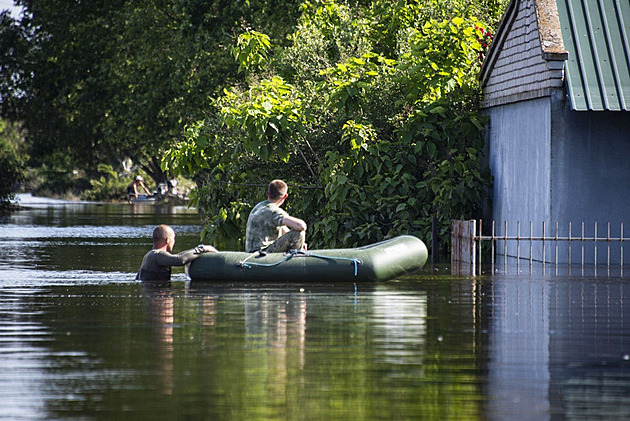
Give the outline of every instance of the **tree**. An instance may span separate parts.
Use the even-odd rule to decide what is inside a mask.
[[[15,194],[19,184],[24,180],[25,172],[25,164],[27,157],[21,153],[20,145],[23,141],[23,134],[17,125],[8,123],[4,120],[0,120],[0,174],[3,174],[0,178],[0,212],[9,210],[13,207],[12,202],[15,198]]]
[[[28,42],[25,35],[19,26],[16,20],[12,18],[8,11],[5,11],[0,14],[0,76],[0,115],[6,118],[14,121],[18,119],[21,111],[24,107],[25,91],[24,83],[27,78],[22,61],[28,49]]]
[[[218,243],[243,236],[248,209],[260,199],[266,178],[284,177],[292,186],[307,186],[311,189],[292,196],[286,207],[309,221],[311,246],[356,246],[407,232],[427,239],[434,214],[440,219],[442,231],[447,231],[450,218],[473,217],[480,211],[482,196],[490,181],[488,170],[483,169],[478,156],[483,147],[482,129],[484,121],[477,111],[479,89],[476,77],[485,26],[471,14],[482,3],[451,1],[454,10],[445,9],[439,1],[388,1],[363,3],[325,1],[308,3],[288,46],[280,51],[264,44],[262,34],[244,33],[235,53],[246,76],[247,85],[234,86],[213,103],[213,113],[220,112],[221,117],[206,119],[189,126],[187,142],[175,145],[166,156],[164,167],[176,172],[205,175],[205,187],[196,199],[208,216],[206,231]]]
[[[157,181],[164,181],[166,176],[158,164],[163,150],[181,134],[185,124],[203,118],[209,98],[221,91],[224,84],[238,81],[237,65],[231,60],[229,47],[236,28],[258,27],[267,32],[280,44],[291,29],[298,11],[296,1],[258,0],[235,2],[223,0],[163,0],[153,1],[105,0],[67,2],[58,0],[20,0],[25,16],[20,22],[2,20],[1,41],[11,47],[0,54],[8,65],[0,83],[3,116],[25,122],[33,165],[40,165],[56,152],[70,157],[68,164],[94,174],[99,163],[117,166],[128,156]],[[19,81],[19,88],[11,85]]]

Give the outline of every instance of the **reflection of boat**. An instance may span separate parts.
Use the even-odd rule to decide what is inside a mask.
[[[311,250],[307,252],[271,253],[262,255],[258,253],[232,252],[205,253],[189,264],[187,268],[188,276],[194,281],[262,281],[271,282],[276,281],[287,282],[370,281],[381,281],[390,279],[422,268],[426,262],[428,254],[425,244],[414,236],[400,236],[392,239],[359,248],[345,249]]]

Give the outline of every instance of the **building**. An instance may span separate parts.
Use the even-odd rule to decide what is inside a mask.
[[[482,109],[489,117],[487,140],[488,161],[494,179],[491,218],[501,230],[507,220],[511,236],[516,233],[516,222],[520,221],[528,236],[530,220],[535,228],[534,236],[541,236],[543,221],[546,226],[546,236],[559,235],[573,237],[630,237],[630,0],[511,0],[481,70],[480,81],[483,90]],[[586,262],[604,261],[606,252],[614,261],[622,258],[618,241],[611,252],[589,241]],[[541,258],[541,247],[534,247],[533,258]],[[561,252],[561,260],[568,260],[570,254]],[[544,260],[552,261],[550,250]],[[624,221],[627,225],[626,233],[622,233]],[[514,245],[510,245],[510,254],[514,254]]]

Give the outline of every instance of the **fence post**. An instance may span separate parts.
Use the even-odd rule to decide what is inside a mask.
[[[452,272],[467,274],[474,274],[476,266],[476,220],[463,221],[459,220],[451,220],[451,262]]]

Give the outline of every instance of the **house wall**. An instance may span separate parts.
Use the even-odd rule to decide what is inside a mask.
[[[572,111],[565,96],[553,98],[552,125],[552,164],[551,168],[552,190],[550,217],[552,221],[558,221],[564,234],[568,234],[568,223],[572,222],[572,236],[582,236],[581,222],[585,222],[584,236],[594,236],[596,221],[598,225],[598,237],[606,237],[608,233],[607,222],[611,224],[610,233],[611,237],[619,237],[621,233],[621,223],[625,222],[624,237],[630,237],[630,123],[630,113],[622,111]],[[603,242],[598,247],[598,262],[604,263],[608,257],[608,245]],[[611,262],[620,261],[620,246],[614,242],[611,251]],[[588,243],[586,250],[589,262],[593,262],[595,253],[592,243]],[[626,254],[625,262],[630,262],[630,248]]]
[[[630,112],[572,111],[566,95],[563,67],[567,58],[557,26],[550,17],[558,14],[553,0],[511,0],[480,76],[483,92],[482,109],[490,118],[487,140],[487,156],[494,183],[492,193],[492,214],[485,219],[495,221],[495,234],[529,236],[529,222],[533,223],[533,236],[542,236],[542,224],[545,223],[545,236],[594,237],[596,221],[598,237],[607,237],[609,222],[611,238],[622,236],[621,222],[627,223],[623,237],[630,238]],[[558,263],[569,261],[591,263],[620,262],[621,249],[618,243],[573,242],[569,245],[559,241]],[[529,246],[517,248],[515,242],[509,242],[508,255],[529,258]],[[543,259],[541,243],[537,242],[532,249],[533,259]],[[555,250],[547,244],[545,261],[555,262]],[[630,263],[630,246],[624,261]],[[489,224],[484,221],[484,232],[488,234]],[[508,233],[504,232],[504,221],[508,221]],[[550,51],[549,42],[556,46]],[[553,43],[554,35],[560,42]],[[496,244],[502,251],[504,245]],[[516,227],[520,220],[520,232]]]
[[[625,223],[623,237],[630,237],[630,134],[630,112],[594,112],[572,111],[563,91],[558,89],[549,97],[503,105],[484,110],[491,119],[487,139],[489,166],[494,179],[492,194],[492,215],[487,219],[495,221],[495,234],[504,235],[505,221],[509,222],[507,236],[529,236],[529,222],[533,221],[533,236],[542,236],[542,222],[546,225],[545,237],[552,237],[556,235],[560,237],[574,237],[594,237],[597,221],[597,236],[616,238],[622,235],[621,222]],[[565,240],[558,243],[558,263],[567,263],[570,255],[572,263],[605,263],[618,264],[621,260],[621,248],[618,242],[582,242],[578,240],[569,245]],[[529,258],[529,245],[523,245],[517,250],[515,241],[508,243],[508,255]],[[545,261],[555,262],[556,256],[555,244],[547,243]],[[535,241],[532,254],[535,260],[542,260],[542,244]],[[624,262],[630,262],[630,247],[626,247]],[[502,255],[503,243],[498,242],[497,249]],[[490,229],[489,223],[485,223],[485,230]],[[520,220],[520,233],[516,228]]]
[[[521,221],[521,234],[528,232],[529,221],[544,221],[549,217],[551,201],[550,167],[551,147],[550,135],[551,113],[551,101],[549,97],[498,106],[485,111],[490,116],[490,125],[487,139],[488,143],[489,167],[494,178],[492,194],[492,219],[503,227],[504,221],[508,221],[510,227],[508,235],[516,235],[516,222]]]

